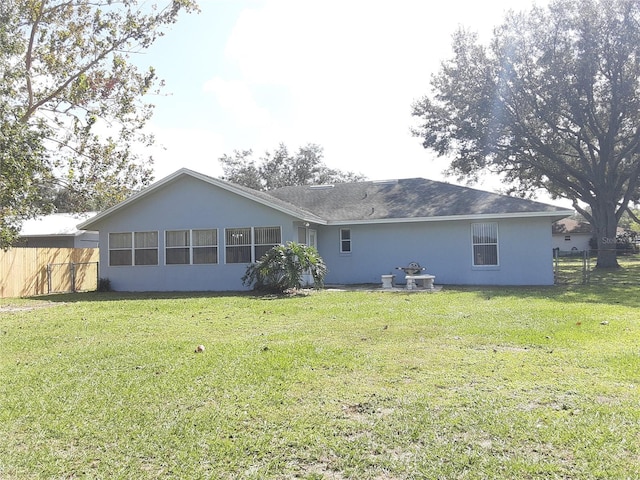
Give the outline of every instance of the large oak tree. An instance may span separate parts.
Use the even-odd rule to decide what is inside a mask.
[[[631,203],[638,200],[640,167],[640,2],[627,0],[554,0],[546,8],[534,7],[529,12],[507,13],[503,24],[495,29],[489,46],[482,45],[475,34],[461,29],[453,38],[453,57],[444,63],[431,82],[432,92],[414,104],[413,113],[420,121],[413,134],[421,137],[425,148],[434,149],[439,155],[453,155],[450,172],[469,179],[488,172],[499,175],[522,196],[543,188],[554,197],[570,199],[577,211],[587,218],[594,227],[598,242],[598,267],[616,267],[616,225]]]
[[[139,0],[0,0],[0,248],[7,248],[15,237],[22,221],[46,211],[50,206],[42,193],[59,187],[70,193],[77,208],[103,208],[120,200],[134,189],[146,184],[152,179],[151,160],[137,153],[154,139],[144,133],[143,127],[151,115],[153,106],[145,101],[144,96],[161,86],[153,69],[139,69],[130,56],[147,48],[176,20],[180,12],[197,10],[196,0],[161,0],[159,5]]]

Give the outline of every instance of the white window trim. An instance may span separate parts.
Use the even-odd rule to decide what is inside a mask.
[[[239,227],[224,227],[224,256],[225,264],[234,265],[246,265],[252,262],[251,258],[249,262],[229,262],[227,256],[227,248],[232,247],[245,247],[250,246],[251,256],[253,259],[253,227]],[[244,244],[238,245],[227,245],[227,230],[234,230],[236,229],[249,229],[250,238],[249,242]]]
[[[133,247],[134,243],[134,232],[115,231],[117,232],[108,232],[107,236],[108,242],[108,249],[107,256],[108,254],[107,262],[108,266],[113,268],[126,267],[130,267],[134,265],[134,251]],[[111,265],[111,251],[129,251],[131,255],[131,263],[124,265]],[[127,248],[111,248],[111,234],[115,235],[122,234],[131,234],[131,239],[130,246]]]
[[[198,265],[203,266],[218,265],[220,258],[220,245],[219,228],[195,228],[190,230],[190,239],[191,243],[190,248],[190,255],[191,265]],[[213,263],[193,263],[193,255],[194,249],[203,248],[211,248],[215,247],[216,251],[215,262]],[[193,236],[193,231],[206,231],[210,230],[215,232],[215,245],[194,245]]]
[[[133,249],[132,256],[133,254],[132,261],[133,266],[144,267],[156,267],[160,265],[160,246],[161,242],[160,235],[160,231],[154,230],[141,230],[132,232],[132,245]],[[136,248],[135,243],[135,233],[152,233],[156,232],[157,244],[154,248]],[[156,264],[135,264],[135,256],[136,250],[151,250],[156,249]]]
[[[475,222],[471,224],[470,232],[471,238],[471,263],[473,269],[484,269],[482,270],[498,269],[500,266],[500,243],[499,226],[498,222]],[[474,229],[474,225],[481,225],[484,224],[490,224],[495,225],[496,233],[496,243],[474,243],[474,237],[473,233]],[[496,264],[490,264],[484,265],[475,263],[475,256],[474,247],[482,245],[496,245]]]
[[[339,233],[339,248],[340,254],[345,255],[349,255],[353,252],[352,230],[351,228],[340,228]],[[343,231],[349,231],[349,238],[347,239],[343,239]],[[349,250],[343,250],[343,242],[348,242],[349,244]]]
[[[255,255],[256,247],[270,245],[272,244],[255,244],[255,228],[278,228],[280,235],[280,245],[282,242],[282,232],[283,230],[281,225],[258,225],[260,226],[242,227],[225,227],[223,231],[224,245],[224,263],[231,265],[247,265],[251,263],[255,263],[256,261]],[[227,234],[227,230],[231,230],[234,229],[250,229],[250,242],[247,244],[229,246],[226,242]],[[241,246],[250,246],[250,254],[251,258],[249,262],[237,262],[229,263],[227,257],[227,247],[239,247]]]
[[[160,263],[160,232],[156,230],[141,230],[137,231],[122,231],[108,232],[108,264],[110,268],[129,267],[157,267]],[[157,246],[150,248],[136,248],[135,243],[135,239],[136,233],[153,233],[155,232],[157,236]],[[156,264],[135,264],[135,256],[136,250],[156,250]],[[131,234],[131,244],[129,248],[111,248],[111,241],[110,234]],[[111,265],[111,251],[122,251],[129,250],[131,253],[131,264],[123,265]]]
[[[186,265],[191,266],[205,266],[218,265],[220,259],[219,228],[193,228],[192,229],[182,228],[169,229],[164,231],[164,264],[169,267],[184,266]],[[215,247],[216,249],[216,261],[213,263],[193,263],[193,254],[194,248],[206,248]],[[193,245],[193,231],[209,230],[215,231],[216,245]],[[181,232],[185,231],[189,232],[189,246],[184,246],[168,247],[166,241],[168,232]],[[189,251],[189,263],[167,263],[167,250],[174,249],[183,249],[188,247]]]
[[[256,257],[256,251],[257,247],[270,247],[269,249],[282,243],[282,226],[271,226],[262,226],[252,227],[251,233],[252,239],[252,248],[251,252],[252,258],[252,263],[258,260]],[[261,244],[256,243],[256,235],[255,233],[256,229],[278,229],[279,233],[279,239],[280,239],[278,243],[259,243]]]

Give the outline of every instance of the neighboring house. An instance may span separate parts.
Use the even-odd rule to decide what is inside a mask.
[[[585,220],[577,220],[573,218],[566,218],[557,221],[552,224],[552,240],[554,249],[558,249],[562,252],[569,251],[578,251],[591,250],[590,240],[596,236],[590,223]],[[616,234],[618,237],[622,237],[627,233],[623,227],[617,227]]]
[[[559,207],[419,178],[378,182],[373,181],[319,186],[287,187],[266,193],[243,187],[185,169],[181,169],[117,205],[80,224],[79,229],[100,231],[100,277],[109,279],[114,289],[128,291],[214,291],[247,289],[240,283],[247,266],[275,245],[297,240],[317,247],[328,268],[326,284],[380,283],[382,274],[396,273],[400,284],[405,276],[394,268],[418,261],[441,284],[509,285],[553,285],[551,223],[574,212]]]
[[[42,216],[32,219],[27,220],[23,223],[17,245],[19,247],[62,248],[97,248],[99,236],[97,231],[91,231],[81,230],[77,228],[78,222],[86,220],[96,215],[96,211],[81,214],[59,213]]]
[[[558,249],[565,252],[570,251],[579,251],[590,250],[589,242],[594,235],[592,227],[590,223],[584,220],[577,220],[573,218],[567,218],[556,221],[552,225],[552,244],[554,249]]]

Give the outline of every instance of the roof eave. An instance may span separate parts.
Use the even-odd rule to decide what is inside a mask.
[[[500,219],[529,218],[541,218],[548,217],[554,221],[573,214],[573,210],[564,210],[553,212],[524,212],[493,214],[452,215],[448,216],[421,217],[405,218],[390,218],[367,220],[340,220],[328,221],[326,225],[346,225],[369,224],[409,223],[428,222],[457,221]]]

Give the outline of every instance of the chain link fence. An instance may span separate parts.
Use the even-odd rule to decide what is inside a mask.
[[[555,285],[587,285],[605,282],[609,285],[633,285],[640,286],[640,254],[630,254],[618,255],[618,262],[621,268],[613,269],[596,269],[597,255],[597,250],[571,251],[562,251],[554,248],[553,264]]]

